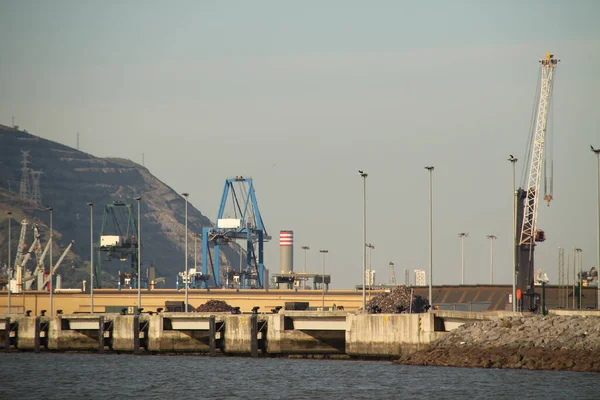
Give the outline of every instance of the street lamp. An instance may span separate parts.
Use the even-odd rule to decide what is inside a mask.
[[[578,308],[581,309],[582,307],[582,289],[583,285],[582,264],[582,251],[584,251],[580,248],[575,248],[576,255],[579,255],[579,291]],[[577,269],[577,257],[575,257],[574,260],[574,271],[578,270]]]
[[[188,260],[188,201],[189,193],[182,193],[185,199],[185,272],[186,270],[185,277],[185,312],[188,313],[188,289],[189,283]]]
[[[322,311],[324,311],[325,287],[325,254],[329,251],[325,249],[320,249],[322,250],[319,250],[322,255]]]
[[[598,309],[600,309],[600,148],[596,149],[592,146],[590,146],[592,151],[597,157],[597,231],[597,275],[597,297]]]
[[[11,280],[12,276],[11,259],[11,228],[12,212],[10,211],[5,212],[8,216],[8,269],[7,273],[8,279],[8,313],[11,314]]]
[[[50,214],[50,247],[49,251],[50,253],[49,258],[50,256],[49,271],[49,281],[50,303],[50,316],[53,316],[53,293],[54,289],[53,284],[53,256],[52,252],[53,244],[53,207],[46,207]]]
[[[93,254],[94,250],[93,241],[93,203],[90,202],[86,204],[90,207],[90,296],[91,308],[90,313],[94,313],[94,277]]]
[[[366,247],[369,248],[369,271],[368,275],[369,295],[369,302],[371,298],[371,292],[373,281],[372,260],[372,251],[375,247],[372,243],[368,243]]]
[[[461,239],[461,284],[464,285],[464,265],[465,267],[464,258],[464,241],[465,237],[468,237],[468,233],[464,232],[463,232],[458,234],[458,237],[462,238]]]
[[[198,234],[194,234],[194,267],[197,273],[197,242]]]
[[[513,236],[512,245],[513,260],[512,277],[512,304],[513,312],[516,312],[516,278],[517,270],[516,272],[517,256],[517,199],[517,192],[515,184],[515,172],[516,162],[519,160],[512,155],[510,155],[507,159],[512,165],[512,182],[513,204],[513,227],[512,232]],[[600,291],[599,294],[600,297]]]
[[[494,235],[486,235],[486,236],[490,241],[490,284],[493,285],[493,277],[494,257],[494,241],[498,238]]]
[[[435,166],[426,166],[425,169],[429,171],[429,304],[433,306],[432,289],[432,279],[433,281],[432,272],[432,266],[433,262],[432,251],[432,174]]]
[[[310,248],[309,246],[305,245],[301,247],[304,252],[305,256],[304,257],[304,272],[306,275],[307,271],[307,253]],[[303,283],[303,289],[306,289],[306,276],[305,279]]]
[[[365,283],[366,265],[366,255],[367,233],[366,198],[366,179],[369,175],[367,173],[361,170],[357,170],[363,179],[363,241],[362,245],[363,249],[363,259],[362,282],[362,311],[365,312],[366,310],[366,293],[365,289],[366,281]]]
[[[134,198],[138,203],[138,235],[137,239],[138,253],[138,259],[137,278],[138,300],[137,298],[138,305],[138,309],[141,308],[141,203],[142,197],[138,196]]]

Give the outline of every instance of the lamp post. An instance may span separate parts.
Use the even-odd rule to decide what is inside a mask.
[[[597,232],[597,282],[597,306],[600,310],[600,148],[596,149],[592,146],[590,146],[592,151],[596,155],[597,161]]]
[[[185,199],[185,283],[185,312],[188,313],[188,290],[189,283],[188,260],[188,201],[189,193],[182,193]]]
[[[432,266],[433,262],[432,251],[432,174],[435,166],[426,166],[425,168],[429,173],[429,294],[429,304],[433,306],[432,289],[432,282],[433,278],[432,273]]]
[[[141,308],[141,201],[142,199],[140,195],[134,198],[138,203],[138,235],[137,239],[138,259],[137,278],[138,300],[137,298],[138,305],[138,309]]]
[[[583,285],[582,264],[582,251],[584,251],[580,248],[576,248],[575,250],[576,254],[580,257],[575,257],[574,262],[574,270],[577,270],[578,258],[579,260],[579,287],[578,304],[578,308],[581,309],[582,307],[582,289]]]
[[[325,249],[321,249],[320,252],[322,255],[322,311],[324,311],[325,287],[325,254],[329,251]]]
[[[368,243],[366,247],[369,248],[369,271],[368,275],[369,295],[369,302],[371,298],[371,291],[373,283],[372,259],[372,252],[375,247],[372,243]]]
[[[515,184],[515,172],[516,162],[519,160],[512,155],[511,154],[507,160],[512,163],[512,182],[513,204],[513,227],[512,232],[513,236],[512,243],[513,265],[512,272],[512,304],[513,312],[516,312],[516,278],[517,270],[516,272],[517,256],[517,199],[517,192]]]
[[[461,239],[461,285],[464,285],[464,269],[465,265],[464,260],[464,241],[465,237],[468,237],[468,233],[464,232],[463,232],[458,234],[458,237],[462,238]]]
[[[310,248],[309,246],[305,245],[300,247],[304,250],[304,272],[306,275],[307,271],[307,253]],[[303,283],[303,289],[306,289],[306,276],[305,279]]]
[[[86,204],[90,207],[90,302],[91,306],[90,313],[94,313],[94,275],[93,254],[94,250],[93,241],[93,203],[90,202]]]
[[[8,216],[8,269],[7,273],[8,279],[8,313],[11,314],[11,280],[12,276],[11,259],[11,228],[12,212],[10,211],[5,212]]]
[[[197,242],[198,234],[194,234],[194,267],[197,273]]]
[[[366,265],[366,253],[367,235],[366,196],[366,179],[368,176],[368,174],[361,170],[358,171],[363,180],[363,241],[362,245],[363,249],[363,258],[362,281],[362,312],[366,312],[366,293],[365,289],[366,281],[365,283]]]
[[[498,238],[494,235],[486,235],[486,236],[490,241],[490,284],[493,285],[493,278],[494,258],[494,241]]]
[[[53,289],[54,291],[53,282],[53,256],[52,252],[53,244],[53,210],[52,206],[47,208],[50,214],[50,247],[49,251],[50,255],[49,254],[50,259],[49,268],[49,279],[50,305],[50,316],[53,316]]]

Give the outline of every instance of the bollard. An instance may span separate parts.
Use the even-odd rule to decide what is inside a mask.
[[[216,316],[212,315],[209,318],[209,356],[214,356],[216,352],[216,324],[215,317]]]
[[[251,326],[250,329],[251,341],[250,345],[251,349],[251,357],[258,357],[258,318],[257,314],[252,314],[250,317],[250,322]]]
[[[104,317],[103,315],[99,317],[99,325],[98,338],[99,344],[98,351],[101,355],[102,354],[104,353]]]
[[[34,352],[39,354],[40,350],[40,345],[41,337],[40,339],[41,331],[41,323],[39,315],[38,317],[35,317],[34,338]]]
[[[133,327],[134,333],[133,331],[134,336],[134,340],[133,347],[134,354],[139,354],[140,344],[139,334],[140,335],[139,315],[135,315],[133,318]]]

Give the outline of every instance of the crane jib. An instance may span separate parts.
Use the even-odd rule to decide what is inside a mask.
[[[530,159],[529,172],[527,182],[527,193],[521,233],[519,243],[522,244],[529,244],[535,242],[538,205],[538,195],[540,188],[545,138],[548,114],[548,108],[553,80],[553,73],[558,60],[554,59],[552,55],[548,53],[545,59],[540,60],[541,65],[541,72],[540,93],[535,125],[535,131]]]

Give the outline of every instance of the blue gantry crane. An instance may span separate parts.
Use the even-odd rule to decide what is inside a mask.
[[[240,265],[239,278],[241,288],[264,288],[269,286],[265,279],[263,255],[264,242],[271,239],[266,230],[258,207],[252,179],[241,176],[226,179],[215,227],[204,227],[202,233],[202,260],[203,274],[207,276],[209,264],[212,272],[214,287],[221,287],[219,276],[220,246],[234,242],[238,239],[246,240],[246,262],[244,266]],[[207,282],[203,282],[202,287],[207,288]],[[211,246],[214,250],[214,256],[210,253]]]

